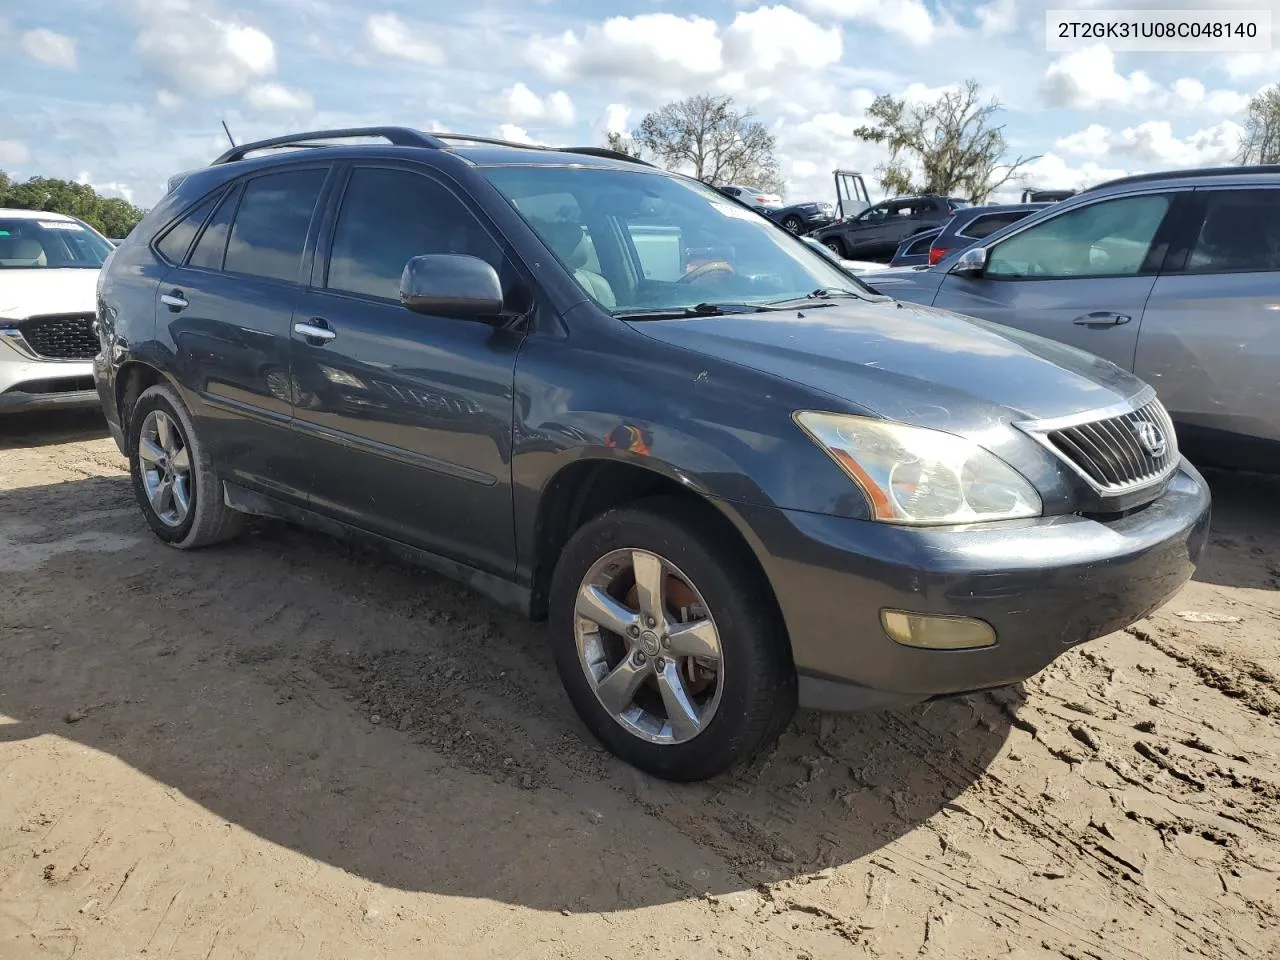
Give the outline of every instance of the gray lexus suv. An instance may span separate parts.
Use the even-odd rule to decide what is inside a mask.
[[[1051,341],[875,294],[791,233],[692,180],[598,148],[549,149],[395,127],[307,133],[237,147],[175,185],[110,257],[99,284],[96,384],[145,521],[162,541],[183,550],[232,539],[248,515],[282,518],[392,550],[550,623],[545,635],[571,702],[592,734],[626,761],[664,778],[708,778],[769,745],[799,705],[837,710],[889,707],[1018,682],[1075,645],[1123,627],[1161,605],[1192,575],[1206,539],[1211,501],[1204,479],[1180,455],[1171,423],[1151,388],[1117,365]]]
[[[1192,456],[1214,465],[1280,472],[1280,166],[1191,170],[1135,176],[1105,183],[1041,210],[926,270],[863,275],[863,280],[888,295],[1008,325],[1081,348],[1131,371],[1154,386],[1175,423],[1184,449]]]

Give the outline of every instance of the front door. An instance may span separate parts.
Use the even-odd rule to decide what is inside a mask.
[[[1186,439],[1212,442],[1260,440],[1280,444],[1280,188],[1198,189],[1192,196],[1195,213],[1184,220],[1190,227],[1156,282],[1148,304],[1138,345],[1135,373],[1154,385]]]
[[[411,312],[398,302],[399,282],[405,263],[416,255],[462,252],[483,258],[511,278],[501,246],[451,189],[413,165],[359,166],[350,170],[329,234],[327,259],[318,261],[312,287],[301,300],[292,338],[292,366],[296,387],[295,428],[311,466],[310,490],[313,508],[343,521],[493,573],[510,575],[515,558],[510,467],[515,357],[523,335],[484,323]]]
[[[1132,370],[1145,307],[1167,244],[1165,234],[1171,229],[1175,193],[1155,193],[1120,197],[1070,209],[1001,240],[990,248],[986,270],[976,278],[948,272],[940,285],[933,306],[1015,327],[1083,349]]]
[[[308,235],[330,167],[313,165],[254,177],[223,192],[210,216],[196,225],[189,253],[164,246],[181,224],[160,240],[161,252],[177,262],[158,287],[158,329],[171,338],[178,373],[213,459],[224,478],[298,501],[305,500],[297,448],[290,427],[292,404],[289,376],[290,326],[299,297]]]

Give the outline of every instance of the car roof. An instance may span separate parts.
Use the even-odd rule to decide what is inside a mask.
[[[1196,184],[1218,185],[1239,183],[1280,182],[1280,164],[1257,165],[1204,168],[1195,168],[1138,174],[1106,181],[1088,188],[1076,196],[1123,189],[1132,186],[1152,186],[1185,184],[1190,181]]]
[[[0,217],[15,219],[25,219],[66,222],[79,222],[73,217],[54,212],[14,208],[0,208]]]
[[[976,218],[983,215],[1016,212],[1033,212],[1051,205],[1045,202],[996,204],[981,206],[971,206],[958,210],[950,222],[954,223]]]

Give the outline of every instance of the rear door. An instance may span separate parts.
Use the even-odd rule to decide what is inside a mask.
[[[515,562],[510,462],[515,358],[524,334],[482,322],[414,313],[399,303],[399,281],[405,264],[415,255],[455,253],[480,257],[496,267],[508,293],[515,293],[522,283],[498,239],[454,189],[421,165],[368,162],[350,167],[324,232],[326,240],[309,290],[302,299],[298,322],[328,331],[319,338],[294,328],[291,356],[297,394],[294,428],[309,464],[312,507],[345,522],[500,575],[510,575]]]
[[[1173,230],[1175,198],[1187,195],[1173,192],[1154,192],[1107,198],[1066,210],[996,241],[989,249],[988,266],[977,278],[948,272],[939,286],[934,306],[1023,329],[1085,350],[1132,370],[1144,310]]]
[[[1194,206],[1185,221],[1189,229],[1174,247],[1149,299],[1138,346],[1134,372],[1154,385],[1186,438],[1220,442],[1244,437],[1280,442],[1280,186],[1200,189],[1190,196]]]
[[[292,416],[289,335],[294,310],[303,289],[300,283],[319,202],[331,168],[323,163],[258,174],[234,185],[217,199],[217,206],[198,231],[188,254],[161,282],[158,314],[161,337],[167,331],[182,379],[212,456],[227,479],[303,502],[302,474],[290,428]]]

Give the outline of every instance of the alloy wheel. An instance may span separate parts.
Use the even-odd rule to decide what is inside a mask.
[[[648,550],[614,550],[598,560],[585,574],[576,596],[575,636],[580,663],[596,698],[615,721],[640,739],[659,744],[685,743],[704,731],[718,709],[723,688],[723,657],[719,631],[697,587],[671,562]]]
[[[189,450],[174,419],[159,409],[150,411],[144,420],[139,434],[138,454],[144,489],[152,509],[161,522],[170,527],[180,527],[191,509],[191,466]]]

